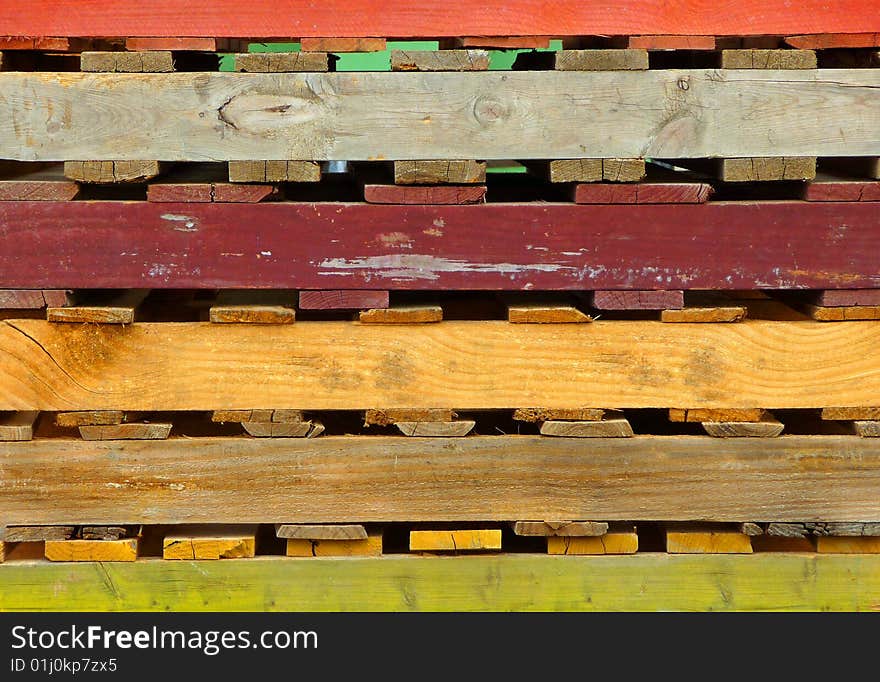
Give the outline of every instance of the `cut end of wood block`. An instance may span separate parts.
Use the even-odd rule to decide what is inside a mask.
[[[486,71],[489,67],[489,51],[478,49],[452,49],[448,50],[424,51],[402,50],[391,50],[391,67],[392,71],[462,72],[467,71]]]
[[[369,537],[364,526],[357,524],[275,524],[276,537],[287,539],[316,540],[365,540]]]
[[[858,436],[865,438],[880,438],[880,421],[872,421],[856,420],[853,424],[855,430]]]
[[[309,539],[288,539],[286,547],[286,557],[337,557],[382,556],[382,535],[371,535],[364,539],[319,539],[315,540]]]
[[[34,427],[39,415],[39,411],[28,411],[26,412],[18,412],[0,413],[0,441],[12,442],[19,441],[28,441],[32,440]]]
[[[116,425],[120,424],[124,421],[125,415],[123,411],[80,411],[76,412],[61,412],[56,415],[56,425],[65,428],[70,428],[82,426]]]
[[[760,422],[768,416],[768,412],[761,408],[695,408],[689,409],[671,408],[668,413],[670,422],[686,422],[691,423],[714,422]]]
[[[301,51],[307,52],[349,53],[354,52],[381,52],[387,49],[386,39],[373,37],[353,38],[349,37],[339,38],[329,37],[319,38],[302,37],[301,42]]]
[[[649,68],[648,52],[644,49],[609,49],[582,49],[562,50],[555,53],[555,69],[566,71],[601,71],[624,70],[645,70]]]
[[[274,410],[216,410],[212,412],[212,422],[219,423],[267,422],[271,422],[273,419]]]
[[[266,161],[228,161],[228,177],[230,182],[255,182],[259,183],[272,182],[319,182],[321,178],[321,168],[320,163],[312,161],[292,161],[288,160]]]
[[[121,440],[160,440],[169,438],[173,425],[169,423],[142,423],[135,422],[106,425],[85,425],[79,426],[80,435],[83,440],[92,441]]]
[[[816,539],[816,550],[820,553],[859,554],[880,554],[880,537],[850,537],[828,536],[821,536]]]
[[[812,319],[823,322],[880,320],[880,305],[850,306],[828,307],[805,304],[800,306]]]
[[[72,306],[68,307],[47,307],[46,318],[48,322],[86,324],[84,323],[103,324],[133,324],[135,316],[135,311],[133,307]]]
[[[666,537],[666,552],[673,554],[746,554],[753,552],[750,536],[733,530],[714,530],[667,529],[665,533]]]
[[[609,524],[605,522],[583,521],[517,521],[512,524],[514,534],[521,536],[542,536],[547,537],[556,536],[579,537],[592,537],[605,535],[609,529]]]
[[[5,540],[10,543],[17,542],[43,542],[53,540],[66,540],[72,538],[76,530],[75,526],[11,526],[6,528],[6,533]]]
[[[465,436],[472,431],[475,426],[475,421],[469,420],[462,420],[460,421],[446,421],[442,422],[432,421],[420,421],[412,422],[398,421],[394,424],[402,434],[406,436],[417,437],[461,437]]]
[[[635,530],[625,532],[613,531],[596,537],[552,536],[547,538],[547,553],[553,555],[599,555],[622,554],[635,554],[638,550],[638,536]]]
[[[443,318],[443,311],[441,306],[413,306],[409,307],[402,307],[364,310],[360,312],[359,317],[360,322],[366,324],[415,324],[441,322]]]
[[[455,420],[456,415],[453,410],[442,408],[401,409],[397,408],[394,409],[368,409],[365,413],[365,426],[387,426],[402,422],[451,422]]]
[[[239,558],[251,558],[255,556],[256,540],[256,527],[239,527],[192,529],[183,528],[166,535],[163,541],[163,558],[178,560],[213,560]]]
[[[532,423],[556,420],[573,421],[598,421],[603,419],[609,411],[604,409],[588,408],[519,408],[514,411],[513,420]]]
[[[573,306],[551,305],[525,305],[523,306],[508,306],[508,319],[509,323],[526,324],[587,323],[594,319]]]
[[[266,438],[313,438],[321,435],[325,429],[322,423],[314,421],[281,423],[275,422],[242,422],[242,427],[251,437]]]
[[[724,307],[695,307],[665,310],[661,311],[661,321],[669,323],[732,323],[739,322],[745,319],[747,315],[747,308],[743,306],[728,306]]]
[[[813,69],[817,68],[817,56],[815,51],[811,50],[781,49],[726,49],[721,51],[721,68],[728,69],[776,69],[780,70]]]
[[[209,313],[210,322],[218,324],[290,324],[296,321],[295,309],[281,306],[247,305],[234,305],[230,306],[211,306]]]
[[[738,438],[743,437],[770,438],[779,436],[784,431],[784,424],[773,418],[769,417],[761,421],[755,422],[738,422],[734,421],[720,422],[702,422],[703,429],[709,436],[720,438]]]
[[[410,551],[468,551],[501,550],[502,534],[500,529],[492,529],[488,530],[435,530],[411,531],[409,545]]]
[[[484,183],[486,179],[486,162],[471,160],[411,160],[411,161],[394,161],[394,180],[397,185],[463,184],[471,184]]]
[[[846,421],[853,420],[858,420],[875,421],[880,420],[880,407],[824,407],[821,412],[821,418],[824,420],[842,420]]]
[[[234,65],[234,70],[238,72],[265,73],[321,72],[327,72],[329,68],[329,55],[325,52],[313,51],[311,52],[264,53],[239,53],[233,55]]]
[[[64,166],[64,175],[71,180],[84,183],[99,184],[107,184],[137,182],[142,182],[157,177],[163,170],[161,162],[156,161],[65,161]]]
[[[633,430],[628,420],[624,418],[608,419],[596,421],[546,421],[541,424],[540,431],[542,436],[574,438],[627,438],[635,436]]]
[[[66,562],[131,562],[137,559],[138,541],[137,537],[118,540],[75,540],[45,541],[45,558],[51,561]]]

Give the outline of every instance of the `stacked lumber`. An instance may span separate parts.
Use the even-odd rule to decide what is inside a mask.
[[[72,3],[64,14],[37,0],[0,10],[0,187],[0,585],[0,609],[132,609],[217,608],[209,586],[228,583],[227,609],[690,609],[875,609],[880,557],[880,18],[871,0],[739,3],[719,13],[716,3],[489,1],[436,13],[405,4],[280,2],[254,1],[243,14],[228,0]]]

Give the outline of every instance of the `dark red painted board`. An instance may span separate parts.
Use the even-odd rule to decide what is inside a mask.
[[[420,186],[412,185],[364,185],[364,198],[366,202],[377,204],[407,204],[411,205],[426,204],[473,204],[485,201],[487,189],[486,185],[469,185],[463,186],[453,185]]]
[[[673,203],[706,203],[714,190],[710,184],[697,182],[677,183],[639,182],[641,183],[583,183],[575,186],[573,200],[580,204],[650,204]]]
[[[712,202],[701,205],[664,205],[486,204],[459,206],[394,206],[330,203],[296,203],[224,204],[76,201],[72,202],[0,202],[0,288],[145,288],[428,289],[569,290],[624,289],[851,289],[880,287],[880,211],[872,203],[750,202]]]
[[[156,0],[145,2],[121,0],[1,0],[0,5],[0,31],[9,36],[186,36],[271,38],[276,37],[384,37],[618,35],[788,35],[822,33],[880,32],[880,17],[875,0],[607,0],[448,0],[438,3],[415,3],[410,0],[273,0]]]
[[[832,290],[817,292],[812,302],[819,306],[832,307],[865,306],[875,306],[880,305],[880,289],[865,289],[861,290]]]

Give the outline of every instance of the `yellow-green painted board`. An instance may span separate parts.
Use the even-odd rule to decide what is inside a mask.
[[[758,610],[880,610],[880,555],[757,554],[753,555],[671,555],[646,553],[630,556],[552,556],[531,554],[465,557],[299,558],[274,557],[213,562],[144,560],[126,564],[60,564],[34,561],[0,564],[0,610],[269,611],[425,611]]]

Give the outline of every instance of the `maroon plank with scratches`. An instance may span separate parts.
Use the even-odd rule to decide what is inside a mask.
[[[451,206],[388,206],[359,203],[161,204],[146,202],[77,201],[71,202],[0,202],[0,288],[173,288],[398,289],[594,290],[619,289],[837,289],[880,288],[880,213],[872,203],[815,203],[799,201],[711,202],[700,205],[587,205],[536,203]]]
[[[684,295],[682,290],[651,290],[635,291],[612,290],[608,291],[593,291],[590,297],[591,305],[600,310],[647,310],[680,309],[684,307]]]
[[[629,184],[583,183],[575,186],[573,200],[580,204],[628,204],[705,203],[714,191],[709,183],[633,183]]]
[[[865,289],[861,290],[829,290],[817,292],[813,301],[816,305],[828,307],[871,306],[876,306],[880,305],[880,289]]]
[[[373,290],[312,290],[299,292],[299,308],[305,310],[363,309],[388,308],[390,303],[390,295],[389,291]]]
[[[873,202],[880,201],[880,180],[853,180],[842,179],[838,180],[822,179],[804,184],[803,195],[804,199],[808,201],[824,202],[833,201],[858,201]]]
[[[366,202],[376,204],[397,204],[401,205],[442,204],[447,205],[480,203],[484,201],[487,189],[485,185],[467,185],[463,186],[451,185],[425,186],[403,185],[364,185],[364,197]]]
[[[79,186],[75,181],[57,180],[0,180],[0,201],[66,201],[73,200],[79,194]]]
[[[252,184],[216,183],[171,183],[159,182],[148,185],[147,197],[148,201],[159,203],[190,202],[201,203],[257,203],[272,196],[278,192],[274,185]]]
[[[67,292],[63,290],[35,290],[13,289],[1,289],[0,294],[0,309],[39,309],[47,306],[55,307],[67,305]]]

